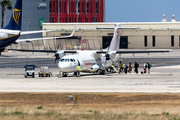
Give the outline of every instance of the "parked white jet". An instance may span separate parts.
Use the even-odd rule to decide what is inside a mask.
[[[120,56],[119,55],[119,54],[130,53],[142,53],[161,52],[170,52],[168,51],[118,51],[119,49],[120,41],[121,29],[121,25],[116,23],[114,31],[114,35],[111,42],[110,47],[103,51],[74,51],[74,52],[78,53],[73,55],[64,56],[64,53],[73,53],[73,51],[61,51],[60,51],[55,54],[58,54],[60,59],[58,65],[63,76],[67,76],[67,73],[74,72],[75,76],[77,71],[76,67],[79,65],[81,66],[81,72],[86,72],[91,73],[98,72],[103,75],[105,74],[105,69],[109,67],[114,63],[112,62],[116,63]]]
[[[26,50],[20,49],[22,50],[15,50],[18,51],[23,51],[42,52],[48,52],[55,53],[56,60],[59,60],[58,66],[60,69],[60,73],[61,71],[63,76],[67,76],[68,74],[69,73],[74,72],[75,75],[77,75],[77,70],[76,68],[79,64],[81,67],[81,71],[79,72],[86,72],[91,73],[98,72],[103,75],[105,74],[105,69],[111,66],[113,62],[117,62],[117,61],[119,58],[119,54],[134,53],[143,53],[162,52],[170,52],[168,51],[118,51],[119,49],[120,41],[121,29],[123,29],[120,24],[116,24],[115,27],[114,31],[114,35],[111,42],[110,46],[106,50],[98,51],[90,51],[86,50],[82,51],[65,51],[47,50]],[[67,53],[75,53],[72,55],[64,55]]]

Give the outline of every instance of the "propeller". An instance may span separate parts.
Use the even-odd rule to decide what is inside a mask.
[[[59,55],[60,54],[56,53],[55,53],[54,57],[55,55],[55,60],[54,65],[56,62],[56,61],[60,59]]]

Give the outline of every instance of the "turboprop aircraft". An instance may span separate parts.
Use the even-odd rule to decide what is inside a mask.
[[[72,51],[64,50],[66,51],[47,50],[22,50],[24,49],[19,50],[15,49],[10,49],[13,50],[19,51],[36,52],[48,52],[55,53],[55,61],[59,59],[58,66],[60,70],[60,75],[62,71],[62,76],[64,76],[64,77],[68,75],[68,73],[74,72],[74,75],[77,75],[77,71],[76,67],[79,66],[81,67],[81,71],[79,72],[84,72],[93,73],[97,72],[100,74],[104,75],[105,73],[105,69],[109,67],[114,63],[116,63],[120,56],[120,54],[135,53],[141,53],[166,52],[170,52],[168,51],[152,51],[154,50],[148,51],[119,51],[120,40],[121,30],[122,29],[120,24],[116,24],[114,30],[114,35],[111,41],[111,43],[109,47],[107,49],[99,51],[90,51],[86,50],[80,51]],[[64,55],[67,53],[73,53],[73,55]]]
[[[30,34],[38,33],[43,32],[47,32],[45,31],[40,30],[42,31],[21,31],[22,14],[22,0],[17,0],[15,5],[13,11],[11,18],[8,24],[4,28],[0,29],[0,56],[2,51],[3,52],[5,48],[6,47],[16,42],[26,41],[39,40],[49,39],[58,38],[64,38],[71,37],[73,35],[76,28],[76,26],[73,31],[70,36],[56,37],[40,38],[27,39],[23,39],[17,40],[21,35]]]

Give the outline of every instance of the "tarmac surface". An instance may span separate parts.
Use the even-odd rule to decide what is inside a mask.
[[[133,72],[129,74],[106,73],[106,75],[102,75],[89,73],[81,73],[81,77],[76,77],[71,73],[66,77],[57,78],[59,71],[58,67],[57,69],[57,64],[58,63],[54,64],[54,54],[41,53],[37,53],[31,54],[33,53],[15,52],[4,52],[0,58],[0,92],[91,92],[115,92],[122,93],[120,92],[139,93],[167,93],[165,92],[174,93],[180,93],[180,73],[179,75],[180,69],[180,50],[175,50],[168,53],[161,53],[141,54],[135,54],[134,56],[131,54],[122,55],[120,59],[124,62],[132,62],[132,66],[136,60],[140,64],[139,73],[138,75]],[[35,78],[24,78],[24,64],[33,64],[37,66]],[[39,78],[37,74],[40,66],[49,66],[49,70],[53,73],[53,77]],[[147,61],[152,64],[151,74],[140,74],[141,71],[143,71],[143,63]]]

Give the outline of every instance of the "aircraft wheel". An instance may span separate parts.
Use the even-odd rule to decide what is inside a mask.
[[[99,70],[99,74],[101,75],[105,75],[105,70]]]
[[[102,75],[105,75],[105,70],[102,70]]]
[[[75,71],[73,75],[77,76],[77,72],[76,73]]]
[[[62,75],[63,77],[67,77],[67,73],[63,72]]]

